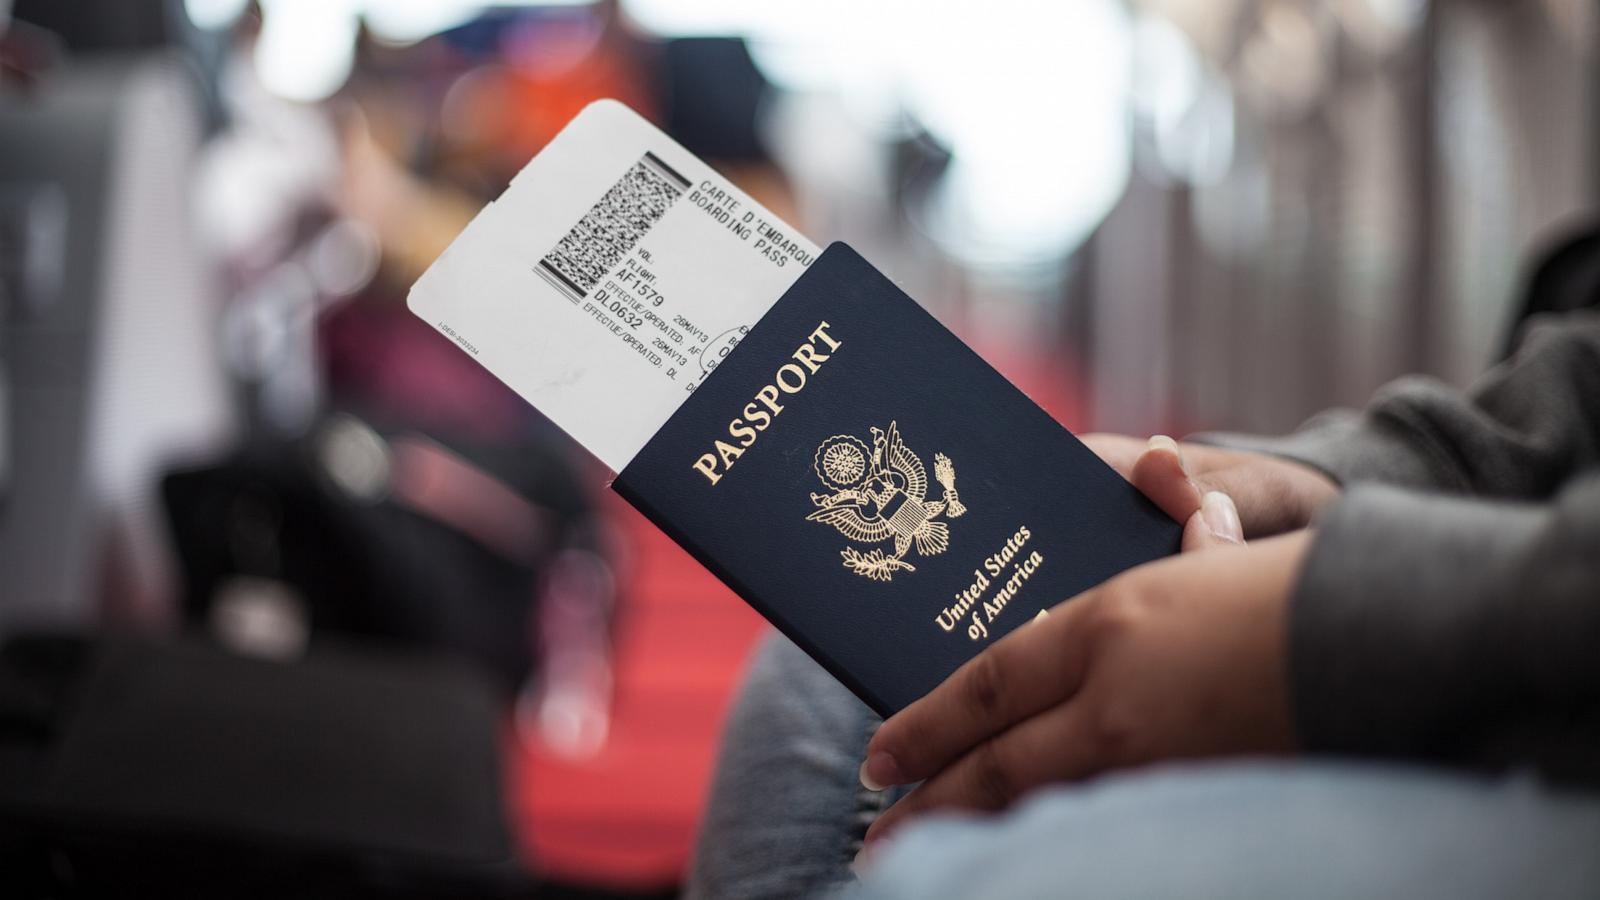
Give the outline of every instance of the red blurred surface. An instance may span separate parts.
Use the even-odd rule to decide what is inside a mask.
[[[517,746],[511,754],[511,814],[526,857],[540,872],[568,881],[627,888],[653,888],[676,883],[684,872],[709,782],[721,724],[747,654],[764,626],[763,620],[675,544],[613,493],[607,492],[605,503],[625,552],[616,635],[616,696],[610,739],[597,755],[581,762],[569,761],[536,746]]]

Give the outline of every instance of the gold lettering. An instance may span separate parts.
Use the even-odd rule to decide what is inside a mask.
[[[732,418],[727,427],[728,434],[738,442],[737,446],[721,440],[713,440],[713,453],[702,454],[691,467],[702,473],[712,485],[716,485],[745,450],[755,444],[760,433],[768,429],[785,407],[777,401],[782,394],[799,394],[806,386],[809,375],[817,374],[821,367],[843,343],[826,332],[832,325],[822,320],[808,337],[806,342],[794,350],[790,357],[796,362],[787,362],[778,367],[771,382],[761,387],[743,408],[743,418]],[[826,353],[818,350],[818,343],[826,347]],[[954,627],[954,618],[946,630]]]
[[[787,363],[778,369],[774,379],[778,387],[787,393],[799,393],[806,385],[806,374],[804,370],[792,363]],[[799,382],[792,387],[784,379],[785,372],[792,372]]]
[[[773,417],[782,411],[784,407],[776,403],[778,395],[778,389],[773,385],[769,384],[761,388],[754,397],[765,405],[771,410]]]
[[[759,408],[754,402],[745,406],[742,412],[745,419],[759,431],[763,431],[772,423],[772,415]]]
[[[716,458],[710,452],[702,455],[693,463],[693,468],[700,472],[714,485],[722,478],[721,474],[716,471]]]
[[[818,354],[815,348],[810,342],[796,349],[792,357],[806,366],[810,373],[815,374],[819,369],[821,364],[829,359],[830,355]]]
[[[838,350],[842,342],[834,339],[826,333],[826,329],[832,326],[824,320],[818,326],[809,337],[809,342],[814,342],[820,340],[828,346],[830,352]]]
[[[968,610],[972,610],[972,621],[967,630],[969,639],[976,641],[989,637],[986,623],[993,622],[1023,589],[1026,583],[1043,563],[1043,555],[1036,549],[1021,557],[1022,547],[1032,539],[1031,530],[1021,525],[1000,549],[983,560],[982,569],[973,569],[973,582],[954,595],[956,603],[945,608],[936,618],[936,624],[946,632],[953,630]],[[984,593],[992,586],[988,576],[1000,577],[1009,562],[1011,567],[1010,576],[998,584],[992,596],[984,598]]]
[[[739,418],[731,421],[728,429],[730,436],[739,440],[740,446],[747,448],[753,444],[758,436],[756,430]]]
[[[731,468],[732,464],[744,453],[744,450],[722,441],[718,440],[714,442],[714,447],[719,455],[723,464],[724,469]]]

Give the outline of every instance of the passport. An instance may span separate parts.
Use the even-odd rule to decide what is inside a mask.
[[[980,650],[1051,607],[1131,567],[1179,551],[1181,528],[850,247],[836,242],[825,249],[617,476],[613,488],[882,716],[889,716],[932,689]]]
[[[888,716],[921,696],[981,650],[1049,608],[1132,566],[1178,551],[1182,529],[847,245],[818,247],[626,106],[608,99],[585,107],[413,285],[409,306],[617,473],[612,487],[879,713]]]

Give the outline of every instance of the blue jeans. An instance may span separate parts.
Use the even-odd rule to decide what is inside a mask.
[[[691,899],[813,897],[840,891],[849,898],[963,898],[1102,897],[1267,898],[1401,897],[1408,898],[1600,898],[1600,796],[1556,791],[1525,778],[1486,780],[1424,769],[1326,762],[1201,764],[1162,767],[1039,792],[1005,816],[987,819],[943,818],[908,827],[874,861],[858,884],[848,870],[868,823],[894,797],[863,791],[856,773],[877,717],[789,642],[776,637],[760,647],[730,720],[687,894]]]

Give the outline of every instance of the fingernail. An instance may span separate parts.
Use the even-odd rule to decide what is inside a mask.
[[[1227,494],[1219,491],[1210,491],[1203,495],[1201,507],[1202,518],[1205,524],[1215,537],[1234,543],[1243,543],[1242,525],[1235,504]]]
[[[858,877],[864,874],[871,857],[870,846],[864,844],[854,857],[849,867],[850,871]]]
[[[881,791],[889,786],[903,783],[903,778],[897,763],[891,754],[883,751],[878,751],[870,754],[860,767],[859,776],[861,784],[870,791]]]
[[[1161,449],[1168,450],[1178,457],[1181,467],[1183,463],[1182,451],[1175,440],[1169,436],[1157,434],[1148,439],[1147,446],[1150,450]]]
[[[888,847],[888,839],[880,838],[874,841],[864,843],[853,859],[849,867],[852,873],[859,877],[865,873],[882,855]]]

